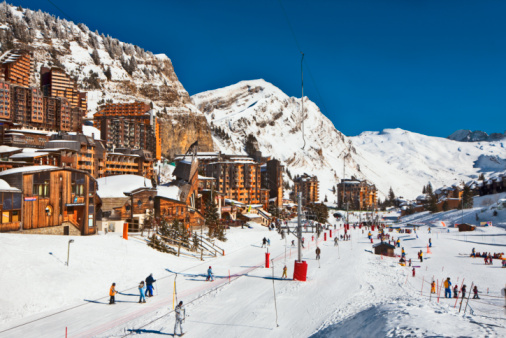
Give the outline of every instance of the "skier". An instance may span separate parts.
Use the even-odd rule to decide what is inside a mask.
[[[291,245],[294,246],[295,246],[294,240],[292,240]]]
[[[466,298],[465,297],[466,291],[466,285],[463,285],[462,290],[461,288],[462,295],[462,299]]]
[[[431,228],[429,226],[428,231],[429,235],[431,232]]]
[[[474,286],[473,291],[474,294],[473,299],[480,299],[478,295],[478,291],[477,286]]]
[[[419,253],[420,258],[420,262],[423,262],[423,253],[421,249],[420,251],[420,255]]]
[[[281,278],[283,279],[284,277],[286,280],[287,276],[287,266],[285,265],[283,269],[283,273]]]
[[[488,265],[488,257],[486,256],[484,257],[485,265]]]
[[[455,285],[454,290],[454,298],[458,298],[458,287],[459,286]]]
[[[400,247],[400,239],[398,239],[397,242],[397,247]]]
[[[444,281],[445,293],[445,298],[451,298],[451,284],[449,276],[445,282]]]
[[[304,237],[302,237],[301,241],[301,245],[303,249],[304,247]]]
[[[268,237],[267,242],[267,246],[270,246],[270,240]]]
[[[432,247],[431,237],[430,239],[429,237],[429,247]]]
[[[409,267],[411,267],[412,262],[410,258],[408,262],[409,262]]]
[[[153,289],[154,291],[153,283],[157,281],[153,279],[152,273],[145,279],[147,290],[146,289],[146,294],[148,297],[152,297],[153,295]]]
[[[207,271],[207,276],[206,281],[210,281],[208,280],[214,281],[213,274],[211,266],[210,265]]]
[[[370,231],[368,233],[368,238],[371,239],[372,237],[372,235]]]
[[[475,258],[476,256],[475,247],[474,249],[473,247],[471,256]]]
[[[404,257],[405,257],[406,253],[405,255],[405,251],[403,247],[401,251],[401,256]]]
[[[436,285],[435,281],[432,281],[431,286],[431,293],[434,294],[436,293]]]
[[[261,245],[262,249],[264,247],[266,247],[267,241],[268,240],[264,237],[262,241],[262,247]]]
[[[108,304],[115,304],[115,296],[117,292],[115,289],[115,285],[117,284],[113,283],[112,284],[112,285],[110,289],[109,296],[110,294],[110,303]]]
[[[140,297],[139,302],[140,303],[146,303],[145,294],[146,289],[144,283],[144,281],[141,281],[138,288],[139,288]]]
[[[338,237],[335,237],[334,240],[334,246],[338,246]]]
[[[315,253],[316,251],[316,259],[319,260],[320,258],[321,249],[318,247],[317,246]]]
[[[415,277],[415,269],[413,266],[412,271],[412,276]]]
[[[183,305],[183,301],[180,301],[178,305],[176,306],[175,311],[175,317],[176,315],[175,321],[174,332],[174,336],[176,336],[176,333],[178,324],[179,324],[180,332],[180,336],[182,336],[184,335],[183,330],[182,324],[183,324],[185,317],[185,309]]]

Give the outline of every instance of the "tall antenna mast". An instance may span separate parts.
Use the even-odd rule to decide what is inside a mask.
[[[303,79],[303,64],[304,54],[305,53],[301,52],[302,56],[301,61],[301,83],[302,95],[301,100],[302,114],[302,123],[301,121],[302,129],[302,136],[304,144],[303,145],[302,150],[304,150],[306,143],[304,136],[304,118],[305,120],[304,105],[303,103],[304,101]]]

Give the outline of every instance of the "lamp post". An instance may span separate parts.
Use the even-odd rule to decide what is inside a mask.
[[[68,249],[67,262],[67,266],[69,266],[69,256],[70,248],[70,244],[74,242],[73,238],[72,240],[71,238],[68,242]]]

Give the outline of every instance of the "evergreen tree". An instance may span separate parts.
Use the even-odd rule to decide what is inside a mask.
[[[481,173],[478,179],[479,180],[484,181],[485,179],[484,175],[485,174]]]
[[[100,65],[101,64],[100,57],[98,53],[97,49],[94,49],[91,55],[92,60],[93,60],[96,65]]]
[[[192,250],[194,251],[198,251],[200,245],[200,241],[196,233],[197,232],[194,232],[192,238],[193,239],[192,246]]]
[[[426,193],[430,195],[434,194],[433,193],[433,189],[431,183],[429,182],[426,188]]]
[[[465,185],[463,190],[462,199],[463,199],[462,203],[464,208],[472,208],[473,206],[473,201],[472,192],[469,186]]]
[[[426,194],[427,190],[426,192],[426,188],[424,185],[423,188],[422,193],[425,194]]]
[[[105,75],[108,80],[110,81],[112,77],[112,72],[110,66],[108,66],[106,70],[104,72]]]
[[[307,207],[309,214],[311,214],[315,216],[315,220],[320,223],[326,223],[328,219],[328,209],[326,205],[321,203],[317,204],[309,204]]]
[[[204,216],[206,224],[208,227],[209,231],[209,235],[210,237],[214,237],[218,227],[219,223],[219,218],[218,211],[214,198],[211,197],[206,200],[204,210]]]
[[[443,203],[442,208],[443,211],[448,211],[449,209],[448,201],[446,199]]]
[[[389,192],[388,197],[388,201],[389,205],[393,206],[395,202],[395,195],[391,186]]]
[[[429,196],[428,206],[428,210],[434,213],[438,211],[437,206],[437,198],[432,192]]]
[[[327,204],[328,200],[327,195],[325,195],[324,203],[325,201]]]
[[[280,211],[278,207],[274,205],[270,205],[268,210],[271,215],[278,218],[280,217]]]

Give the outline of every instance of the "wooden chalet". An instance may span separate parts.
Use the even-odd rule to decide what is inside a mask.
[[[171,222],[176,219],[183,224],[186,228],[191,230],[192,225],[195,227],[204,225],[204,218],[198,208],[201,202],[198,190],[199,186],[198,169],[198,160],[196,157],[196,143],[190,147],[184,159],[178,162],[174,170],[173,174],[176,178],[175,180],[166,185],[157,187],[157,195],[155,198],[155,218]]]
[[[466,232],[473,231],[477,228],[476,227],[470,224],[464,223],[457,225],[459,230],[459,232]]]
[[[22,230],[38,229],[54,227],[55,229],[40,233],[62,234],[66,231],[77,232],[82,235],[96,234],[96,227],[95,210],[100,201],[96,194],[97,186],[96,180],[89,173],[75,169],[41,165],[10,169],[0,172],[0,178],[13,187],[20,190],[23,195],[20,208],[21,216]],[[15,219],[15,215],[11,212],[10,220]],[[13,208],[19,207],[19,203],[13,204]]]
[[[395,246],[384,242],[373,244],[374,254],[379,255],[394,257],[395,255]]]
[[[121,231],[124,223],[128,223],[130,232],[138,232],[143,226],[145,218],[154,206],[154,198],[156,195],[156,188],[154,188],[153,181],[138,175],[114,175],[97,179],[99,188],[97,193],[102,202],[99,213],[99,228],[102,230],[108,229],[108,231]]]

